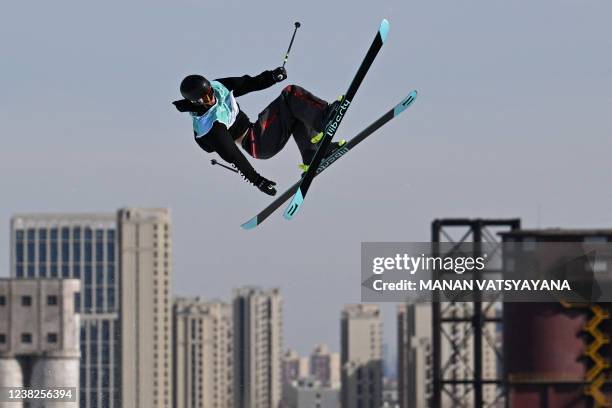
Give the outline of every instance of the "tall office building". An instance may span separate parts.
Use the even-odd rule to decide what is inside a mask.
[[[81,280],[81,291],[75,295],[75,309],[80,315],[80,408],[96,407],[121,408],[119,397],[121,382],[119,342],[118,287],[116,245],[116,217],[112,214],[18,214],[11,218],[10,256],[11,276],[15,278],[72,278]]]
[[[340,386],[340,358],[339,353],[332,353],[326,345],[317,345],[310,356],[310,375],[324,386],[335,388]]]
[[[79,281],[74,279],[0,279],[0,387],[26,387],[34,389],[44,389],[70,387],[74,388],[71,401],[34,400],[28,403],[0,401],[0,408],[45,407],[59,407],[74,408],[79,406],[77,389],[79,384],[79,315],[75,313],[74,302],[75,295],[79,290]]]
[[[170,281],[171,273],[171,256],[170,215],[167,209],[124,208],[119,210],[117,220],[121,297],[121,355],[122,385],[121,392],[123,407],[138,408],[159,408],[171,406],[172,400],[172,330]]]
[[[232,318],[230,305],[219,301],[206,301],[199,298],[175,298],[173,307],[174,387],[174,402],[172,406],[176,408],[233,408]]]
[[[382,323],[379,306],[370,304],[345,305],[341,318],[341,407],[346,408],[379,408],[382,404],[383,372],[382,347]]]
[[[281,369],[282,347],[282,300],[279,289],[273,289],[265,291],[255,287],[244,287],[234,290],[233,299],[234,343],[234,400],[236,408],[277,408],[281,402],[282,386]]]

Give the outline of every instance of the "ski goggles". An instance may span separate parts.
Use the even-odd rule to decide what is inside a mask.
[[[206,93],[199,99],[191,101],[192,102],[199,105],[212,105],[215,101],[214,91],[213,88],[209,88],[211,89]]]

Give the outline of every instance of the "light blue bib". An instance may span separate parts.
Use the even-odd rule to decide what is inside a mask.
[[[215,94],[216,102],[204,115],[198,116],[192,112],[193,128],[195,133],[195,137],[198,138],[205,136],[210,130],[215,122],[219,122],[223,124],[229,129],[234,123],[239,112],[238,106],[232,92],[227,89],[224,85],[216,81],[212,81],[211,85]]]

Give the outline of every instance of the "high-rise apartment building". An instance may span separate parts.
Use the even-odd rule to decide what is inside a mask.
[[[310,375],[324,386],[335,388],[340,386],[340,357],[339,353],[331,352],[326,345],[317,345],[310,355]]]
[[[119,316],[116,218],[114,214],[18,214],[11,218],[10,254],[11,276],[15,278],[71,278],[81,280],[81,290],[75,294],[75,309],[80,316],[80,408],[94,407],[113,408],[121,407],[120,399],[121,378],[119,344]]]
[[[239,408],[278,408],[281,401],[282,389],[281,367],[282,349],[282,300],[279,289],[264,290],[253,287],[236,288],[233,295],[234,365],[234,407]]]
[[[397,309],[398,347],[398,389],[400,408],[430,407],[433,388],[432,343],[431,323],[432,309],[430,304],[400,304]]]
[[[400,408],[411,408],[432,407],[433,380],[432,309],[431,304],[399,304],[397,310],[398,344],[398,389]],[[494,348],[487,345],[483,350],[483,376],[487,379],[496,379],[498,367]],[[465,353],[457,355],[456,350],[451,350],[447,342],[442,352],[445,358],[451,355],[456,355],[448,360],[458,366],[462,363],[473,360],[473,354],[472,339],[466,339]],[[470,407],[474,405],[473,398],[469,393],[464,393],[465,397],[461,399],[453,399],[447,395],[443,396],[441,408]],[[488,404],[494,404],[497,397],[494,387],[484,387],[483,400]],[[468,379],[471,373],[456,369],[452,364],[446,368],[460,381]],[[470,330],[471,322],[457,324],[455,331],[458,335]],[[487,337],[487,341],[495,341],[495,333],[492,326],[483,328],[484,333]],[[487,311],[487,316],[493,316],[496,310],[492,308]],[[458,388],[464,385],[458,384]]]
[[[231,308],[229,304],[214,300],[208,301],[198,298],[175,298],[173,307],[174,387],[174,408],[233,408],[233,345]]]
[[[382,321],[378,305],[364,304],[346,305],[342,312],[341,321],[341,404],[342,408],[379,408],[382,403],[383,373],[382,346]]]
[[[79,378],[79,315],[75,312],[74,303],[75,294],[79,291],[79,281],[74,279],[29,279],[0,279],[0,387],[25,387],[33,389],[46,389],[70,387],[70,400],[33,400],[27,403],[20,401],[0,401],[0,408],[44,407],[48,408],[55,407],[75,408],[79,406],[78,394]]]
[[[290,384],[294,381],[302,377],[307,377],[309,374],[308,359],[301,357],[296,351],[292,349],[288,349],[283,356],[282,361],[282,372],[283,384]]]
[[[170,231],[171,227],[170,212],[166,209],[123,208],[119,210],[117,217],[119,267],[120,271],[121,303],[121,360],[122,380],[121,395],[123,407],[138,408],[164,408],[172,405],[172,345],[171,286],[172,252]]]

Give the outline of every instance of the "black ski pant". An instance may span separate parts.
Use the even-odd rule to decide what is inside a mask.
[[[316,153],[317,145],[311,142],[311,138],[322,130],[324,110],[329,105],[325,101],[315,96],[301,87],[294,85],[289,85],[284,88],[279,96],[266,107],[258,116],[257,120],[250,129],[242,141],[242,146],[252,157],[260,159],[268,159],[281,151],[292,134],[302,157],[303,163],[309,164]]]

